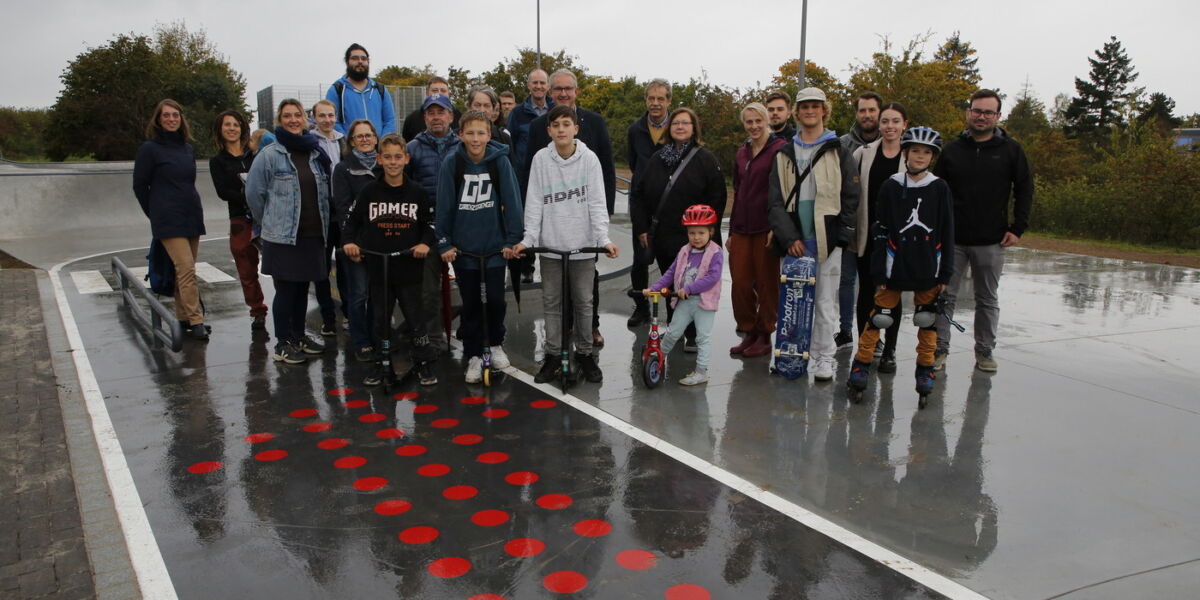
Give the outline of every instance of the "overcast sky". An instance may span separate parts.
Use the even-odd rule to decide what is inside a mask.
[[[103,45],[120,32],[152,33],[155,24],[183,20],[190,30],[202,29],[247,81],[250,106],[257,90],[272,84],[329,84],[343,72],[343,49],[355,40],[371,51],[373,72],[389,64],[466,67],[476,74],[493,68],[501,58],[515,56],[517,47],[536,45],[536,0],[429,2],[409,0],[340,2],[301,0],[268,3],[221,0],[143,0],[63,1],[5,3],[6,31],[0,42],[2,52],[0,105],[38,107],[52,106],[60,90],[60,75],[70,60],[90,47]],[[807,57],[845,80],[850,65],[869,58],[885,35],[900,46],[917,34],[933,31],[928,53],[956,29],[976,48],[983,85],[1014,95],[1028,78],[1035,93],[1049,105],[1057,93],[1074,94],[1073,77],[1087,78],[1089,56],[1114,34],[1122,42],[1140,74],[1137,84],[1174,98],[1179,116],[1200,112],[1200,82],[1194,63],[1195,27],[1200,21],[1200,3],[1176,0],[1110,1],[1013,0],[1006,2],[896,1],[860,0],[856,2],[813,0],[809,3]],[[608,0],[603,2],[542,0],[542,50],[566,49],[594,74],[684,81],[705,71],[714,83],[743,87],[769,81],[781,63],[799,54],[801,1],[732,2],[715,0]],[[644,11],[661,6],[656,15]]]

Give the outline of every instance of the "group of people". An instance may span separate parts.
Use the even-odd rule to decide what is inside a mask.
[[[527,282],[534,272],[534,248],[560,252],[600,246],[611,259],[619,254],[608,235],[617,182],[607,124],[602,116],[577,106],[578,81],[569,70],[529,72],[524,102],[485,87],[471,89],[463,113],[454,107],[445,79],[430,79],[423,104],[398,125],[387,89],[369,77],[369,53],[356,43],[345,52],[346,72],[309,111],[294,98],[279,103],[274,131],[255,143],[244,115],[227,110],[212,125],[218,151],[209,164],[214,186],[229,208],[231,249],[255,330],[265,328],[268,310],[257,277],[259,269],[274,280],[275,360],[294,364],[327,350],[321,339],[305,332],[308,284],[315,283],[325,338],[338,335],[329,276],[334,265],[350,351],[360,361],[377,363],[363,383],[375,386],[386,377],[379,352],[396,303],[400,305],[417,375],[424,386],[438,382],[430,365],[442,349],[434,332],[445,315],[442,300],[451,264],[462,300],[460,331],[468,383],[480,381],[485,346],[495,368],[506,368],[504,277],[511,264]],[[834,378],[837,348],[859,341],[849,385],[864,385],[873,361],[881,373],[894,372],[901,291],[914,291],[919,332],[917,383],[945,364],[950,339],[948,323],[965,266],[974,271],[976,367],[996,371],[997,290],[1005,248],[1017,243],[1028,222],[1033,187],[1022,148],[997,126],[1002,99],[987,89],[971,96],[966,130],[947,145],[931,128],[909,126],[906,108],[869,92],[856,99],[856,125],[842,137],[826,127],[832,108],[821,89],[803,88],[794,102],[782,91],[746,105],[739,115],[748,137],[733,159],[733,206],[727,211],[726,181],[719,161],[704,145],[699,116],[688,107],[671,108],[671,84],[656,78],[645,87],[646,113],[628,127],[628,156],[633,175],[629,197],[634,253],[631,284],[645,293],[671,291],[665,351],[682,339],[685,351],[697,353],[695,368],[678,382],[689,386],[706,382],[724,264],[729,263],[734,320],[742,339],[729,353],[748,358],[770,353],[782,255],[811,256],[819,262],[810,367],[818,382]],[[193,268],[204,225],[186,119],[179,104],[166,99],[157,106],[135,165],[134,192],[177,269],[176,315],[192,337],[207,339]],[[559,356],[561,329],[569,327],[577,370],[589,382],[603,379],[595,354],[605,341],[599,329],[596,254],[540,254],[547,357]],[[547,359],[534,379],[544,383],[558,377],[561,362]],[[629,327],[649,320],[645,298],[636,301]],[[649,265],[654,264],[663,276],[651,286]],[[728,240],[723,244],[721,222],[728,211]],[[558,292],[565,278],[570,299]]]

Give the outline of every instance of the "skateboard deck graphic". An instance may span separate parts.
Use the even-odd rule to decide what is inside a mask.
[[[771,370],[789,379],[796,379],[807,375],[810,342],[815,308],[815,280],[817,273],[817,262],[811,256],[795,257],[788,255],[783,258],[781,269],[776,331],[774,343],[774,356]]]

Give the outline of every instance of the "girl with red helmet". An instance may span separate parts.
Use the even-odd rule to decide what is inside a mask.
[[[724,258],[720,246],[713,241],[718,219],[716,211],[708,205],[692,205],[684,211],[681,221],[687,232],[688,242],[678,252],[674,261],[660,279],[642,294],[647,294],[652,290],[673,289],[676,297],[671,300],[674,310],[669,329],[661,345],[664,355],[668,355],[689,325],[694,323],[698,353],[695,369],[679,382],[683,385],[697,385],[708,381],[707,369],[710,356],[710,337],[721,293],[721,280]]]

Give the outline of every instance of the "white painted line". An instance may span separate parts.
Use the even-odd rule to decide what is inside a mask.
[[[142,597],[158,600],[175,600],[177,596],[151,528],[85,349],[59,275],[62,268],[73,262],[110,254],[106,252],[67,261],[52,267],[49,273],[79,379],[80,388],[91,422],[98,449],[132,565]]]
[[[222,283],[235,281],[236,279],[206,262],[200,262],[195,265],[196,276],[200,279],[211,284]]]
[[[86,271],[75,271],[70,273],[72,279],[79,294],[90,294],[112,292],[113,288],[98,270],[90,270]]]
[[[548,398],[556,399],[681,462],[702,474],[762,503],[801,524],[819,532],[908,578],[936,592],[953,599],[974,600],[986,600],[986,597],[950,579],[852,532],[739,476],[688,452],[607,412],[553,386],[535,383],[532,376],[514,367],[509,367],[505,373],[547,394]]]

